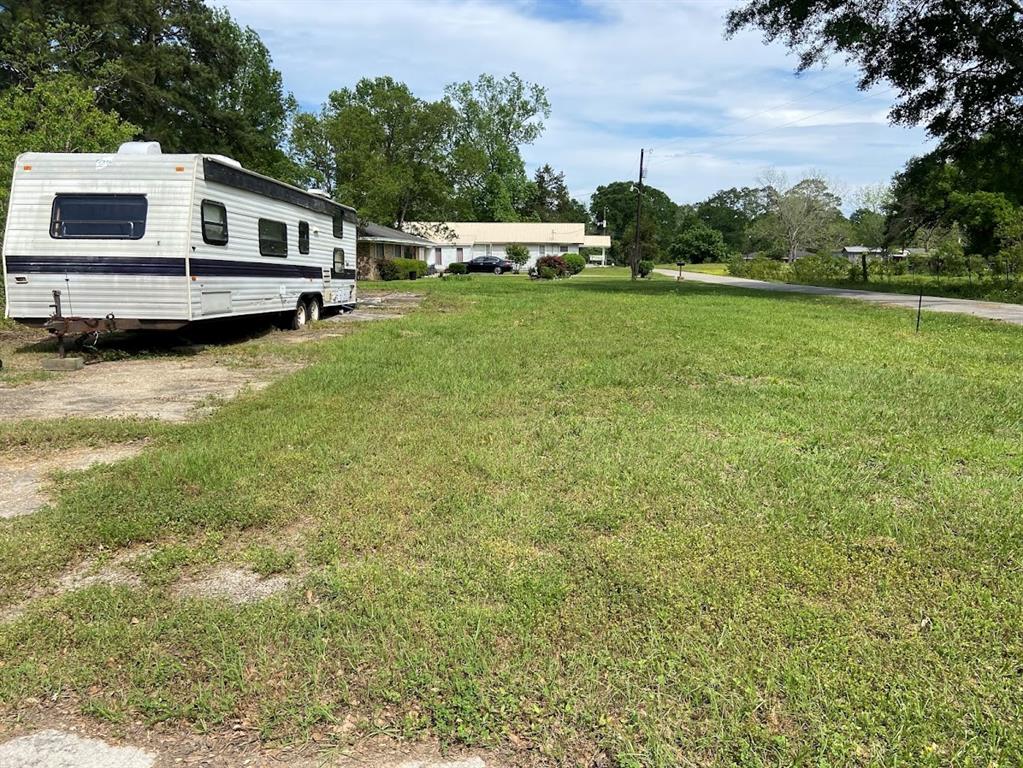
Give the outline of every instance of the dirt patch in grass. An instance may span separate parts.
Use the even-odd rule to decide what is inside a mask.
[[[248,569],[227,567],[222,567],[204,575],[186,579],[176,588],[176,594],[180,597],[192,597],[224,600],[231,603],[242,604],[263,600],[285,591],[292,585],[293,579],[287,576],[275,575],[264,577]]]
[[[65,697],[55,702],[30,700],[19,712],[0,722],[0,758],[15,740],[38,739],[40,733],[49,732],[47,742],[68,744],[69,750],[59,757],[75,759],[84,754],[96,754],[105,760],[95,765],[111,766],[110,757],[137,758],[139,762],[122,764],[168,768],[184,765],[197,765],[209,768],[278,768],[283,765],[292,768],[505,768],[536,764],[515,759],[512,755],[443,748],[433,741],[403,742],[380,735],[369,738],[357,736],[355,722],[349,718],[333,727],[333,734],[323,733],[301,744],[275,747],[264,744],[250,724],[242,720],[232,720],[220,729],[201,734],[168,722],[147,726],[139,721],[112,722],[83,716],[80,712],[96,708]],[[80,762],[27,762],[28,766],[44,768],[61,765],[93,765]],[[145,755],[155,758],[155,762],[141,762]]]
[[[233,397],[245,388],[262,389],[276,376],[294,369],[289,366],[250,368],[223,367],[204,360],[144,359],[88,366],[83,370],[44,382],[34,383],[4,391],[0,404],[0,421],[70,417],[143,417],[178,422],[205,415],[211,411],[217,401]]]
[[[52,583],[40,583],[34,588],[28,598],[0,610],[0,624],[16,620],[39,601],[60,596],[74,591],[98,585],[134,588],[139,588],[142,584],[141,578],[130,567],[132,562],[147,551],[147,547],[135,547],[117,553],[109,557],[88,558],[63,573]]]
[[[47,475],[55,470],[73,471],[86,469],[97,464],[112,463],[138,454],[144,448],[142,442],[102,447],[93,447],[64,451],[57,454],[32,455],[27,454],[0,456],[0,518],[11,518],[31,514],[43,506],[48,500],[45,489]]]

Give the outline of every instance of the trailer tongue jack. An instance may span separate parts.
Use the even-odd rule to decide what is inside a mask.
[[[64,316],[62,312],[61,290],[52,290],[54,313],[43,326],[56,337],[58,345],[58,357],[63,360],[66,356],[65,336],[73,336],[73,345],[89,334],[97,334],[118,330],[117,321],[113,313],[109,314],[103,319],[72,316]]]

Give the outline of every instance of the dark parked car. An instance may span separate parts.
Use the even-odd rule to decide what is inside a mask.
[[[512,272],[515,266],[511,261],[493,256],[478,256],[466,262],[469,272],[492,272],[499,275],[506,272]]]

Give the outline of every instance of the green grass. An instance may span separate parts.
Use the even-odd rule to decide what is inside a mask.
[[[0,710],[15,713],[27,697],[76,696],[85,711],[110,719],[181,720],[206,730],[243,717],[271,741],[309,736],[342,740],[347,714],[366,732],[438,736],[470,745],[527,745],[550,762],[589,763],[600,752],[617,766],[734,765],[1014,765],[1023,760],[1023,595],[1021,499],[1023,495],[1023,332],[1017,327],[931,314],[917,336],[910,313],[812,297],[739,292],[665,279],[631,283],[618,272],[590,269],[570,281],[426,280],[404,287],[429,294],[419,313],[313,345],[313,365],[258,393],[246,394],[203,422],[155,430],[143,456],[66,480],[57,505],[32,517],[0,522],[0,603],[18,600],[69,562],[143,541],[156,542],[142,590],[94,587],[42,605],[14,624],[0,625]],[[296,597],[237,607],[172,597],[172,576],[257,537],[263,547],[287,534],[310,568]],[[268,572],[287,566],[289,549],[248,555]]]
[[[693,272],[718,275],[728,275],[727,264],[716,262],[708,262],[697,264],[688,264],[683,269],[684,272]],[[657,264],[657,269],[663,269],[670,270],[677,273],[678,269],[677,265],[672,263]]]

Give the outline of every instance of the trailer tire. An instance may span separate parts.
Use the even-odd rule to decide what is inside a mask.
[[[316,322],[321,319],[322,311],[320,300],[318,296],[313,296],[309,298],[307,306],[308,307],[307,318],[309,322]]]
[[[291,314],[289,326],[291,330],[300,330],[307,324],[309,317],[309,311],[308,306],[305,301],[300,299],[297,303],[296,308]]]

